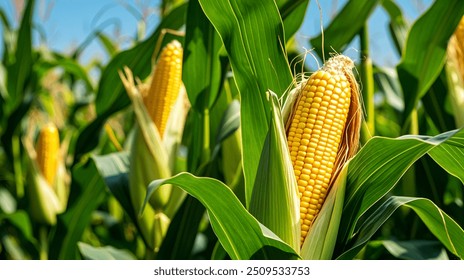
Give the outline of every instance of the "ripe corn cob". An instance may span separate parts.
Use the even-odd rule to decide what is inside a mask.
[[[183,50],[181,45],[177,40],[173,40],[163,48],[153,74],[151,83],[148,92],[144,97],[144,103],[162,138],[163,136],[169,115],[179,93],[181,85],[182,67],[182,60]]]
[[[60,144],[58,128],[52,123],[48,123],[44,126],[43,126],[39,134],[38,141],[36,147],[37,159],[37,163],[44,177],[49,184],[53,186],[58,165]]]
[[[449,42],[448,49],[448,55],[449,59],[454,60],[458,69],[460,73],[460,77],[463,81],[464,79],[464,64],[463,60],[464,56],[464,17],[462,17],[462,18]]]
[[[464,105],[464,18],[463,16],[448,44],[447,51],[447,62],[446,66],[447,70],[446,72],[449,85],[449,89],[450,103],[453,109],[456,126],[460,127],[464,126],[464,113],[462,109]]]
[[[311,75],[302,88],[293,109],[292,115],[287,124],[287,137],[291,160],[298,185],[300,200],[301,233],[300,240],[303,243],[314,220],[321,208],[330,187],[342,165],[356,150],[359,137],[359,128],[352,132],[347,132],[346,128],[352,125],[359,127],[360,119],[358,98],[359,94],[356,82],[351,71],[354,66],[353,62],[346,56],[339,55],[330,59],[322,68]],[[346,126],[349,115],[353,123]]]

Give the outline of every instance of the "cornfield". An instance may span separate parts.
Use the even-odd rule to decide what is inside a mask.
[[[16,23],[2,10],[3,49],[0,72],[0,259],[51,259],[68,260],[93,259],[224,260],[315,260],[464,259],[464,2],[460,0],[434,1],[411,22],[397,0],[348,0],[322,25],[317,1],[301,0],[163,0],[154,8],[160,20],[153,30],[144,35],[142,27],[126,47],[98,29],[70,53],[61,53],[50,46],[34,44],[34,34],[40,31],[33,17],[39,1],[26,0]],[[388,26],[383,27],[400,59],[396,66],[376,64],[375,38],[369,32],[371,15],[381,9],[387,17]],[[80,56],[91,40],[99,40],[110,59],[81,63]],[[321,33],[311,38],[303,37],[305,18],[321,26]]]

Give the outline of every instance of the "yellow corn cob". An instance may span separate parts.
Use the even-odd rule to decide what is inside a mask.
[[[448,57],[446,66],[447,70],[446,72],[449,85],[449,89],[450,103],[453,109],[456,126],[460,127],[464,126],[464,113],[462,109],[464,105],[464,18],[463,16],[448,44],[447,51],[447,55]]]
[[[463,63],[464,55],[464,17],[462,17],[453,35],[450,40],[448,47],[448,55],[449,59],[454,60],[455,63],[460,73],[460,77],[464,82],[464,61]]]
[[[176,39],[165,46],[162,51],[153,74],[151,84],[147,94],[144,97],[144,103],[162,138],[163,136],[169,115],[174,104],[178,96],[181,85],[182,67],[182,58],[183,52],[181,44]]]
[[[302,88],[288,124],[287,136],[290,155],[298,185],[300,200],[301,234],[300,240],[302,245],[310,227],[321,208],[327,195],[328,191],[338,169],[340,160],[347,160],[348,147],[339,150],[342,143],[346,137],[359,139],[345,134],[345,129],[350,110],[360,111],[351,105],[354,91],[358,95],[356,82],[352,77],[351,68],[355,65],[348,57],[340,55],[330,59],[323,68],[313,73]],[[356,111],[356,117],[361,117]],[[339,156],[339,152],[346,154]]]
[[[37,163],[44,177],[49,184],[53,186],[58,165],[60,144],[58,128],[52,123],[48,123],[44,126],[43,126],[39,134],[38,141],[36,147],[37,159]]]

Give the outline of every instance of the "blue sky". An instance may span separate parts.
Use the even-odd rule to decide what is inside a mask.
[[[150,33],[158,23],[156,7],[160,4],[158,0],[36,0],[37,4],[34,17],[35,24],[42,29],[46,35],[45,43],[48,47],[60,52],[69,53],[85,40],[87,36],[97,29],[102,29],[110,36],[120,42],[122,48],[128,48],[130,40],[137,33],[137,25],[141,17],[141,11],[149,7],[146,17],[146,34]],[[371,43],[371,48],[376,54],[374,60],[378,65],[393,66],[398,62],[399,57],[394,50],[388,34],[388,17],[381,7],[377,7],[369,20]],[[297,34],[297,39],[302,46],[309,47],[306,43],[308,38],[320,33],[319,12],[316,1],[312,0],[310,4],[304,24]],[[431,4],[432,0],[398,0],[397,3],[401,6],[406,17],[412,21]],[[324,26],[328,23],[335,13],[345,4],[347,0],[333,0],[327,1],[319,0],[322,6]],[[107,59],[105,54],[100,45],[95,39],[80,58],[83,63],[87,63],[93,58],[100,58]],[[14,18],[14,0],[1,0],[0,6],[10,18]],[[346,53],[352,57],[356,57],[357,41],[352,44],[352,49]],[[40,41],[37,31],[34,37],[34,41],[37,46]]]

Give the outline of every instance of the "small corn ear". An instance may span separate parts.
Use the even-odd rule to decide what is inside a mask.
[[[163,136],[171,111],[176,101],[181,87],[182,65],[183,50],[181,44],[177,40],[173,40],[163,48],[153,74],[151,83],[148,91],[143,100],[149,114],[152,120],[155,124],[161,136]]]
[[[292,114],[287,123],[287,139],[295,176],[297,180],[300,199],[301,235],[300,240],[302,245],[314,220],[318,214],[327,196],[330,187],[344,163],[356,152],[359,140],[360,113],[359,106],[359,91],[351,70],[355,66],[347,56],[339,55],[330,59],[323,68],[313,73],[301,88],[296,102],[293,108]]]
[[[54,186],[55,177],[57,172],[60,150],[60,144],[59,133],[57,127],[52,123],[48,123],[44,125],[40,131],[36,147],[37,159],[37,163],[40,169],[43,176],[50,186]]]

